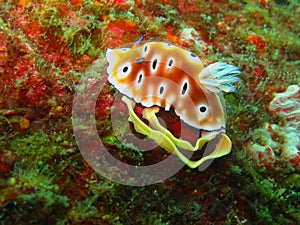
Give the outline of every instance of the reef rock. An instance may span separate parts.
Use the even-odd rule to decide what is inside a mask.
[[[273,114],[282,115],[286,120],[288,126],[296,128],[298,130],[300,130],[300,89],[299,85],[292,85],[288,87],[288,88],[285,92],[276,94],[275,97],[271,102],[269,106],[269,111]]]
[[[274,98],[270,103],[269,110],[271,114],[283,116],[286,121],[284,125],[271,124],[266,122],[263,128],[256,129],[252,138],[246,146],[247,154],[252,157],[256,165],[275,171],[280,171],[284,170],[293,171],[300,171],[300,97],[299,99],[300,89],[298,85],[291,85],[285,92],[276,94]]]

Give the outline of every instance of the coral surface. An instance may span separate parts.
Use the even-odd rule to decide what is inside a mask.
[[[283,124],[279,125],[266,122],[263,127],[256,130],[252,141],[247,146],[248,155],[253,157],[255,161],[258,165],[263,166],[270,170],[281,171],[285,170],[288,171],[295,171],[299,172],[300,168],[300,135],[299,131],[300,127],[300,89],[298,85],[291,85],[285,92],[276,94],[273,100],[270,102],[269,109],[272,114],[283,117]]]

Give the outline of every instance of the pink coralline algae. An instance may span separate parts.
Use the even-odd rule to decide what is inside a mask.
[[[277,93],[275,97],[272,101],[269,106],[269,109],[272,114],[280,115],[284,117],[286,121],[288,126],[297,129],[299,132],[300,128],[300,87],[297,85],[292,85],[288,87],[288,88],[285,92],[281,93]]]
[[[252,157],[256,164],[267,169],[278,171],[284,170],[293,171],[300,171],[300,131],[299,133],[300,125],[300,89],[299,85],[291,85],[285,92],[276,94],[274,99],[270,102],[269,109],[270,113],[274,115],[281,116],[285,119],[286,123],[283,125],[271,124],[267,121],[262,129],[260,128],[255,131],[251,141],[246,145],[247,154]]]

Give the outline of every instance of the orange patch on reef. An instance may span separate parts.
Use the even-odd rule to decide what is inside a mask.
[[[265,78],[266,77],[266,73],[265,70],[260,67],[258,67],[254,69],[253,73],[254,77],[261,79]]]
[[[130,9],[130,8],[134,3],[133,1],[127,0],[110,0],[110,2],[112,2],[114,6],[115,7],[122,10],[126,10]]]
[[[21,129],[25,129],[29,128],[30,124],[30,121],[28,119],[24,118],[20,120],[20,127]]]
[[[170,40],[171,43],[178,43],[178,39],[177,35],[174,34],[172,30],[172,28],[167,28],[166,31],[167,34],[166,37],[169,41]]]
[[[70,0],[70,3],[74,6],[78,6],[82,5],[83,1],[82,3],[82,0]]]
[[[269,1],[267,0],[260,0],[260,4],[265,8],[267,8],[268,4]]]
[[[9,59],[9,56],[7,40],[6,35],[0,33],[0,40],[3,40],[0,43],[0,66],[5,66],[7,63]]]
[[[126,33],[127,34],[135,34],[136,32],[136,25],[133,21],[127,20],[117,20],[119,21],[110,22],[107,28],[110,39],[107,45],[111,47],[119,47],[122,43],[126,43],[123,39]]]
[[[299,168],[300,164],[300,153],[298,152],[297,156],[294,157],[290,159],[290,162],[295,165],[296,168]]]
[[[34,22],[28,24],[28,28],[26,30],[29,35],[40,35],[43,31],[40,26],[39,23],[39,22],[40,21],[37,20],[33,21]]]
[[[26,6],[32,1],[30,0],[19,0],[18,5],[21,6],[25,7]]]
[[[1,162],[0,160],[0,174],[6,174],[10,171],[10,167],[4,162]]]
[[[250,44],[251,44],[255,45],[257,50],[259,51],[263,51],[265,48],[265,43],[261,37],[257,35],[253,34],[250,34],[248,37],[247,43]]]

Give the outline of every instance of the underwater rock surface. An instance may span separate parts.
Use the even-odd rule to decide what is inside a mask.
[[[271,113],[279,116],[283,116],[285,118],[286,122],[286,126],[289,126],[294,128],[299,131],[300,129],[300,89],[299,85],[290,85],[285,92],[281,93],[276,93],[274,99],[270,102],[269,109]]]
[[[264,127],[256,130],[254,135],[256,136],[257,142],[252,143],[247,146],[247,151],[250,156],[254,158],[255,162],[259,165],[271,170],[278,171],[295,171],[299,172],[300,168],[300,131],[299,133],[300,125],[300,89],[298,85],[292,85],[284,92],[280,93],[276,93],[274,99],[270,102],[269,109],[272,114],[283,117],[284,121],[283,125],[271,124],[268,122],[265,123]]]

